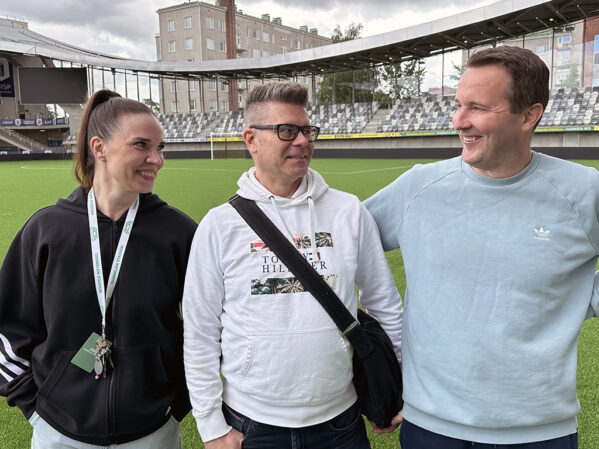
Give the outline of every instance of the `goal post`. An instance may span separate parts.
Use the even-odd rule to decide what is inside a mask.
[[[224,142],[225,157],[227,157],[227,147],[229,142],[236,142],[243,141],[243,133],[239,132],[220,133],[210,132],[210,156],[211,160],[214,160],[214,142]]]

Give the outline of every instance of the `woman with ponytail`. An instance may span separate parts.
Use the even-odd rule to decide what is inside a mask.
[[[92,95],[86,103],[77,140],[75,176],[80,185],[70,196],[35,213],[17,234],[5,258],[0,274],[0,395],[6,396],[8,405],[18,406],[33,427],[32,449],[60,449],[116,447],[126,449],[178,449],[182,448],[179,423],[190,409],[183,368],[180,304],[187,259],[196,224],[189,217],[169,206],[151,191],[163,163],[163,134],[158,121],[148,106],[102,89]]]

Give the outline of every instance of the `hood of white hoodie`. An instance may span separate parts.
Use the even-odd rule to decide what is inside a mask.
[[[237,194],[242,197],[259,202],[276,202],[277,207],[292,207],[300,204],[304,202],[310,197],[314,202],[328,190],[328,186],[321,175],[312,169],[308,169],[307,173],[304,177],[296,195],[291,198],[280,197],[273,194],[257,181],[255,174],[255,167],[251,167],[253,168],[242,174],[237,183],[239,187]]]

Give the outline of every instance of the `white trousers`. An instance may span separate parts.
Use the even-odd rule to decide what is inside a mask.
[[[180,431],[180,425],[178,421],[171,417],[167,423],[151,434],[137,440],[122,444],[105,446],[93,445],[77,441],[63,435],[52,427],[35,412],[29,421],[33,428],[33,434],[31,444],[31,449],[182,449],[182,443]]]

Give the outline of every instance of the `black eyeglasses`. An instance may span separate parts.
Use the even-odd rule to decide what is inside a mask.
[[[320,129],[318,126],[314,126],[308,125],[304,126],[300,126],[292,124],[278,124],[274,125],[250,125],[249,128],[263,130],[273,129],[277,131],[277,135],[280,140],[287,141],[294,141],[300,132],[304,135],[309,142],[315,141],[319,135]]]

